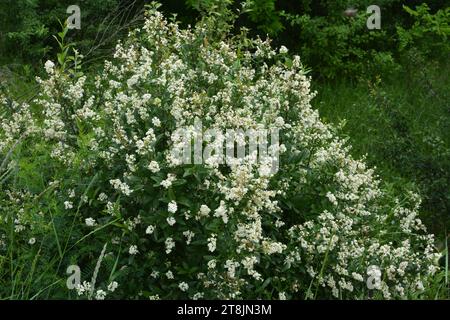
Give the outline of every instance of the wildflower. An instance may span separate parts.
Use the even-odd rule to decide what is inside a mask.
[[[47,62],[46,60],[45,66],[44,64],[45,69],[48,74],[52,74],[54,73],[54,69],[55,65],[52,61],[48,60]]]
[[[95,226],[96,224],[96,220],[90,217],[91,218],[86,218],[85,221],[86,226],[91,227]]]
[[[107,294],[104,290],[97,290],[96,293],[95,299],[98,300],[104,300]]]
[[[283,118],[281,117],[277,117],[275,120],[275,124],[277,127],[281,127],[284,126],[285,122]]]
[[[139,80],[139,76],[137,75],[133,75],[128,81],[127,79],[127,83],[128,87],[132,87],[136,84],[137,84]]]
[[[149,235],[153,234],[153,233],[155,229],[156,228],[152,225],[149,225],[146,229],[146,234],[150,234]]]
[[[168,237],[165,242],[166,252],[166,254],[170,254],[175,246],[175,243],[171,237]]]
[[[175,175],[171,174],[168,174],[167,178],[160,183],[161,185],[162,186],[167,189],[170,187],[175,180]]]
[[[417,281],[417,288],[419,291],[423,291],[424,290],[424,286],[422,281]]]
[[[214,252],[216,249],[216,242],[217,240],[215,236],[217,235],[213,234],[212,234],[210,238],[208,238],[208,249],[210,252]]]
[[[284,222],[278,219],[277,221],[276,219],[275,226],[275,227],[280,228],[284,226],[285,224]]]
[[[34,238],[30,238],[28,242],[30,245],[34,245],[36,243],[36,239],[33,237]]]
[[[191,243],[192,239],[195,235],[195,233],[191,231],[188,230],[183,232],[183,235],[187,238],[186,243],[188,246]]]
[[[155,127],[159,127],[161,126],[161,122],[159,118],[155,117],[152,119],[152,122]]]
[[[329,191],[326,195],[326,196],[331,203],[336,206],[338,205],[336,197],[330,192]]]
[[[102,202],[107,200],[108,198],[108,196],[104,193],[103,192],[99,194],[98,199],[99,201],[103,201]]]
[[[214,215],[215,217],[219,217],[222,218],[223,221],[226,225],[228,222],[228,217],[227,212],[224,201],[221,201],[220,206],[215,210]]]
[[[122,182],[118,179],[112,179],[114,180],[110,180],[110,184],[117,190],[120,190],[124,195],[128,196],[134,191],[130,189],[130,188],[126,183]]]
[[[129,254],[131,255],[135,255],[139,253],[139,252],[136,245],[131,245],[129,248]]]
[[[15,230],[13,230],[17,233],[22,231],[25,230],[25,226],[24,226],[20,224],[16,224],[14,227]]]
[[[168,211],[171,213],[176,213],[177,209],[177,203],[175,201],[171,201],[168,205]]]
[[[188,290],[189,289],[189,285],[185,282],[181,282],[179,285],[180,290],[184,292]]]
[[[284,249],[285,250],[287,246],[286,245],[279,242],[268,241],[264,240],[262,243],[262,248],[263,252],[269,255],[276,253],[282,253]]]
[[[194,300],[198,300],[203,298],[204,296],[204,294],[200,292],[198,292],[194,294],[192,298]]]
[[[281,54],[285,54],[288,53],[288,49],[283,45],[282,45],[279,50],[279,51]]]
[[[200,210],[200,216],[204,217],[208,216],[211,211],[209,207],[206,205],[201,205]]]
[[[171,217],[169,217],[165,220],[167,220],[167,223],[171,226],[173,226],[176,222],[175,218]]]
[[[118,283],[115,281],[111,282],[108,286],[108,290],[111,292],[114,292],[117,288],[118,287]]]
[[[353,271],[352,276],[355,280],[363,282],[361,281],[363,281],[363,277],[362,275],[355,272],[354,273]]]
[[[217,260],[213,259],[209,261],[208,260],[207,267],[208,265],[208,269],[215,269],[216,267],[216,261]]]
[[[154,161],[151,161],[149,165],[148,164],[148,168],[151,172],[156,173],[160,171],[160,168],[158,162]]]
[[[73,208],[73,203],[69,201],[65,201],[64,204],[65,209],[66,209],[68,210]]]
[[[84,280],[82,284],[77,284],[75,287],[76,290],[78,295],[80,296],[84,294],[85,293],[90,292],[91,288],[91,283]]]

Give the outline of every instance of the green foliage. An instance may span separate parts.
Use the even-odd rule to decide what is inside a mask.
[[[275,43],[287,45],[293,53],[298,53],[306,65],[312,68],[315,78],[326,79],[348,78],[353,79],[372,77],[382,74],[393,74],[399,67],[399,58],[406,39],[414,46],[419,39],[418,33],[426,34],[422,27],[412,27],[410,32],[410,17],[404,9],[401,0],[388,0],[380,1],[376,4],[381,7],[381,17],[382,25],[381,30],[368,30],[366,24],[369,14],[366,13],[366,8],[373,3],[367,0],[351,1],[344,0],[336,1],[323,0],[319,1],[306,0],[294,2],[285,0],[248,0],[243,3],[243,7],[237,25],[249,27],[253,34],[277,36]],[[421,23],[415,22],[413,26],[425,24],[426,28],[441,34],[447,31],[448,16],[444,13],[449,9],[440,9],[436,15],[422,18],[424,9],[420,9],[417,17],[425,21]],[[191,0],[188,3],[200,12],[214,12],[211,6],[214,2],[210,0],[195,1]],[[446,47],[441,47],[445,39],[441,38],[426,41],[434,48],[440,46],[438,53],[446,53]],[[357,10],[354,16],[346,16],[343,11],[353,7]],[[227,5],[238,11],[238,1],[229,1]],[[429,2],[432,8],[442,8],[443,4]],[[396,26],[403,31],[399,42]],[[420,7],[428,8],[426,3]]]
[[[439,10],[435,14],[430,13],[430,8],[425,2],[414,10],[407,6],[404,6],[405,11],[413,17],[414,23],[411,28],[407,29],[401,26],[397,26],[397,31],[399,39],[399,46],[402,51],[408,48],[413,47],[420,49],[423,54],[430,56],[435,56],[444,55],[446,59],[450,50],[450,42],[448,38],[450,37],[450,6]]]
[[[396,67],[393,55],[385,44],[387,36],[387,31],[369,31],[366,26],[367,15],[359,15],[354,18],[347,18],[339,16],[334,18],[328,17],[311,17],[307,15],[300,15],[284,14],[285,18],[289,21],[292,27],[299,28],[301,43],[298,50],[301,52],[301,56],[307,65],[312,67],[316,74],[328,79],[366,77],[377,73],[386,72]]]
[[[280,12],[277,11],[275,5],[277,0],[249,0],[244,3],[245,12],[248,14],[250,20],[255,24],[257,30],[270,35],[275,35],[280,33],[284,28],[281,18]]]
[[[177,18],[186,24],[195,22],[201,16],[220,15],[228,22],[239,12],[239,17],[236,21],[236,26],[249,28],[252,35],[269,36],[275,37],[275,44],[288,46],[292,53],[298,53],[306,65],[311,67],[316,78],[325,79],[373,77],[380,74],[391,73],[399,67],[398,57],[404,49],[410,47],[418,47],[427,54],[431,53],[442,58],[449,49],[447,38],[448,34],[449,8],[445,6],[443,1],[409,1],[408,5],[417,5],[417,9],[403,8],[403,0],[384,0],[377,3],[381,8],[382,30],[367,30],[366,25],[366,8],[373,3],[368,0],[349,1],[345,0],[334,1],[328,0],[305,0],[293,2],[289,0],[245,0],[241,9],[240,1],[234,0],[221,1],[217,0],[163,0],[161,9],[167,13],[178,13]],[[58,19],[62,21],[69,15],[64,11],[72,3],[68,0],[61,1],[51,0],[10,0],[0,3],[0,44],[3,60],[23,62],[34,65],[45,58],[54,47],[50,35],[56,33],[59,28]],[[102,1],[80,1],[82,17],[82,30],[69,30],[68,35],[86,57],[87,62],[96,61],[109,52],[114,42],[128,30],[127,23],[134,23],[134,16],[143,6],[145,0],[112,0]],[[354,17],[348,17],[343,14],[344,10],[353,6],[358,11]]]
[[[450,206],[450,166],[449,111],[448,102],[450,98],[449,91],[450,83],[447,75],[441,70],[448,70],[448,64],[439,64],[428,61],[416,51],[408,51],[403,71],[393,76],[357,84],[345,83],[321,85],[317,87],[319,94],[313,104],[320,110],[322,117],[335,124],[344,123],[342,131],[350,139],[355,157],[367,155],[367,162],[378,167],[380,175],[400,189],[413,182],[423,199],[422,208],[422,217],[431,231],[439,238],[444,238],[450,224],[449,210]]]
[[[0,2],[0,33],[1,63],[24,63],[34,65],[55,52],[49,52],[55,47],[51,35],[56,34],[60,28],[60,21],[64,21],[70,16],[66,12],[67,8],[74,3],[69,0],[8,0]],[[127,24],[135,23],[136,14],[142,6],[141,1],[133,0],[122,1],[118,0],[82,0],[77,3],[81,10],[81,30],[69,30],[67,35],[71,41],[76,41],[80,50],[86,53],[95,47],[97,55],[102,55],[101,49],[108,49],[127,29]]]
[[[278,9],[271,12],[274,19],[281,16],[283,27],[278,30],[271,30],[273,34],[277,34],[293,52],[300,54],[304,63],[312,68],[315,78],[328,79],[336,79],[341,78],[354,79],[372,77],[382,74],[392,74],[400,67],[398,59],[399,55],[396,26],[403,26],[408,30],[408,17],[402,6],[402,1],[396,0],[379,1],[377,5],[381,8],[381,30],[367,30],[366,21],[369,16],[366,12],[366,8],[373,3],[365,0],[355,1],[316,1],[304,0],[293,4],[288,1],[276,1]],[[353,8],[358,11],[351,16],[346,16],[343,11],[348,8]],[[442,23],[446,18],[443,13],[437,15]],[[250,20],[260,23],[264,22],[250,15]],[[264,28],[268,28],[271,24],[267,24]],[[447,52],[443,49],[439,52]]]
[[[57,60],[59,64],[61,73],[66,73],[72,77],[78,77],[82,76],[81,67],[81,58],[77,50],[74,48],[75,44],[73,43],[66,43],[66,37],[69,30],[66,24],[62,25],[62,29],[54,38],[58,44],[60,50],[57,54]]]

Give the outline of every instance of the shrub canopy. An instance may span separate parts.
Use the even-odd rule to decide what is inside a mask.
[[[78,294],[89,296],[94,288],[99,299],[107,292],[111,297],[130,298],[366,298],[370,295],[382,298],[399,298],[419,292],[427,278],[437,270],[433,240],[418,218],[419,198],[411,192],[396,198],[382,188],[372,169],[349,155],[349,148],[309,105],[314,96],[298,55],[290,59],[285,49],[274,50],[268,41],[252,40],[243,35],[231,38],[218,37],[214,29],[214,20],[206,19],[193,28],[181,30],[176,23],[168,23],[156,8],[150,7],[143,28],[133,31],[125,42],[117,45],[113,59],[105,62],[103,70],[94,76],[69,74],[49,61],[45,66],[49,77],[39,81],[42,88],[38,97],[29,104],[5,106],[0,128],[0,156],[5,159],[0,169],[2,180],[0,233],[6,233],[8,221],[14,224],[16,246],[29,249],[29,239],[33,238],[42,244],[43,256],[60,263],[46,263],[58,276],[70,264],[79,264],[85,277],[96,276],[77,287]],[[171,157],[170,151],[178,147],[175,129],[193,125],[196,118],[202,119],[204,130],[211,128],[221,129],[278,128],[280,132],[280,170],[270,173],[265,162],[252,162],[249,157],[229,165],[213,161],[200,165],[181,165]],[[376,280],[369,291],[366,281],[368,277]],[[50,236],[55,230],[60,236],[56,244]],[[119,283],[117,289],[107,291],[113,282]],[[58,290],[62,296],[68,290],[62,286]],[[99,260],[101,269],[92,270]]]

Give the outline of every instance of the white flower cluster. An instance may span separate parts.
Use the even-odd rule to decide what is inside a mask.
[[[109,213],[121,221],[107,226],[112,239],[119,238],[116,249],[123,248],[134,258],[129,260],[127,277],[141,276],[146,265],[152,273],[133,282],[148,286],[139,289],[155,299],[166,290],[179,297],[200,298],[261,298],[275,292],[280,299],[310,297],[360,297],[360,292],[367,292],[365,278],[368,265],[377,265],[383,273],[377,289],[384,298],[397,298],[418,290],[429,275],[436,271],[436,254],[433,248],[433,237],[427,234],[419,218],[417,197],[407,194],[401,202],[385,192],[371,169],[349,156],[348,148],[319,117],[309,103],[314,96],[298,56],[294,56],[290,64],[269,61],[278,54],[267,41],[217,40],[213,46],[206,38],[214,39],[214,33],[202,24],[192,29],[180,30],[177,24],[167,22],[158,11],[150,8],[143,28],[132,32],[128,43],[118,44],[113,60],[105,62],[104,71],[95,78],[74,79],[64,98],[58,90],[66,82],[49,62],[46,66],[50,79],[41,80],[42,94],[34,101],[43,117],[34,117],[26,104],[10,119],[1,119],[0,152],[4,153],[21,135],[47,143],[60,167],[82,172],[81,177],[91,178],[92,172],[99,172],[102,182],[95,181],[100,192],[78,209],[85,218],[82,224],[92,227],[104,221],[101,213]],[[170,155],[178,140],[173,134],[177,128],[192,126],[199,116],[206,127],[221,129],[280,129],[280,159],[280,171],[270,172],[267,161],[251,161],[255,153],[227,164],[212,163],[186,166],[178,165]],[[74,140],[73,135],[81,135],[74,123],[83,118],[83,139]],[[77,199],[66,200],[61,204],[69,211]],[[142,220],[144,227],[137,223],[124,231],[123,227]],[[279,51],[285,56],[289,51],[283,46]],[[106,297],[102,291],[95,295],[100,299]],[[257,290],[268,279],[265,289]],[[95,243],[95,234],[89,238]],[[82,286],[80,292],[90,288]]]

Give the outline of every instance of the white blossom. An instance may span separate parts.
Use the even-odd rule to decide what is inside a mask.
[[[180,290],[183,291],[183,292],[188,290],[189,289],[189,285],[185,282],[181,282],[179,285]]]
[[[146,229],[146,234],[150,234],[149,235],[153,234],[153,233],[155,229],[156,228],[152,225],[149,225]]]
[[[139,253],[138,249],[136,245],[131,245],[129,248],[129,254],[131,255],[135,255]]]
[[[171,201],[168,205],[168,211],[171,213],[176,213],[178,209],[177,204],[175,201]]]
[[[96,224],[96,220],[90,217],[88,218],[86,218],[85,221],[86,226],[91,227],[95,226]]]
[[[118,283],[116,281],[112,281],[108,286],[108,291],[113,292],[118,288]]]

